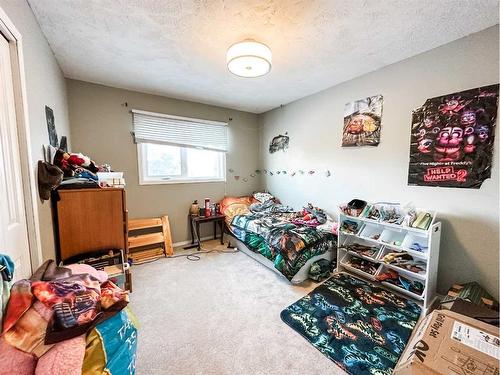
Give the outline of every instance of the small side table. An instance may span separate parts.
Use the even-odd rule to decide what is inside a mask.
[[[224,227],[225,219],[225,215],[201,216],[193,216],[189,215],[188,218],[190,223],[192,242],[191,240],[191,245],[184,247],[184,249],[189,249],[197,247],[201,251],[200,236],[200,223],[213,222],[214,232],[214,239],[218,238],[217,237],[217,224],[219,224],[220,229],[221,233],[220,238],[221,244],[223,244]],[[196,234],[196,244],[195,241],[195,232]]]

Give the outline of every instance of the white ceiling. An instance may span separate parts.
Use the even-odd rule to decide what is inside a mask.
[[[496,0],[225,0],[28,0],[65,75],[71,78],[118,87],[260,113],[444,44],[498,23],[499,4]],[[230,44],[250,37],[269,45],[273,52],[273,69],[267,76],[251,79],[239,78],[228,72],[225,63],[225,53]]]

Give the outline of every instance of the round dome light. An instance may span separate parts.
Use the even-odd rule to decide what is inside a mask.
[[[228,49],[226,58],[227,66],[230,72],[238,76],[243,77],[250,78],[262,76],[266,74],[271,70],[272,56],[271,50],[265,45],[255,41],[247,40],[234,44]]]

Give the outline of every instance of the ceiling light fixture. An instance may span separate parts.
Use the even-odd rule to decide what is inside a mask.
[[[251,40],[244,40],[233,45],[228,49],[226,58],[227,66],[230,72],[241,77],[252,78],[262,76],[266,74],[271,70],[272,58],[272,53],[269,47],[261,43]]]

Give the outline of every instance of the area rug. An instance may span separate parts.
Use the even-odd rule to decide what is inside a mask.
[[[311,292],[281,312],[282,320],[301,335],[326,356],[348,373],[355,375],[360,374],[383,375],[391,373],[408,341],[421,313],[421,307],[414,302],[398,296],[388,291],[345,273],[337,273]]]

